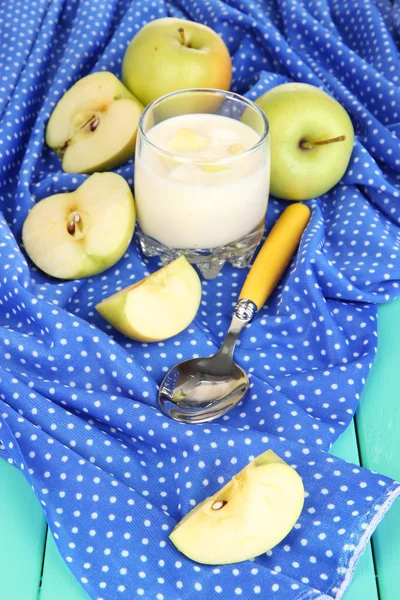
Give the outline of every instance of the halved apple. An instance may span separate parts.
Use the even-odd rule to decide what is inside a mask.
[[[108,269],[120,259],[128,247],[134,232],[136,213],[132,192],[124,178],[114,173],[95,173],[73,192],[56,194],[43,199],[32,208],[23,225],[22,239],[26,252],[39,269],[54,277],[64,279],[74,279],[90,276]]]
[[[128,337],[139,341],[150,342],[161,341],[176,335],[185,329],[193,320],[199,307],[201,298],[201,282],[195,270],[185,258],[182,256],[140,281],[120,291],[97,304],[96,309],[113,327]]]
[[[62,159],[63,170],[72,173],[90,173],[97,171],[112,169],[128,160],[134,153],[139,117],[143,109],[142,105],[112,73],[103,71],[91,74],[78,81],[65,93],[56,106],[47,125],[46,142]]]
[[[302,480],[296,471],[271,450],[257,457],[228,482],[221,490],[192,509],[176,526],[169,537],[175,546],[190,559],[203,564],[227,564],[239,562],[253,558],[273,548],[288,534],[295,524],[302,510],[304,502],[304,490]]]

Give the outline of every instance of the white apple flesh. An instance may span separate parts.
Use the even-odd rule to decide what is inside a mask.
[[[125,179],[114,173],[96,173],[91,176],[79,187],[74,192],[57,194],[41,200],[32,208],[23,225],[22,239],[26,252],[37,267],[49,275],[62,279],[74,279],[91,276],[107,269],[117,262],[123,255],[128,247],[134,232],[136,213],[133,195]]]
[[[333,98],[322,90],[312,85],[300,83],[288,83],[275,87],[256,100],[268,118],[270,128],[271,150],[271,194],[279,198],[290,200],[307,200],[324,194],[340,181],[346,170],[350,160],[354,141],[354,132],[351,120],[345,109]]]
[[[176,335],[185,329],[193,320],[198,310],[201,299],[201,282],[195,270],[185,258],[181,256],[149,276],[107,298],[96,306],[99,313],[116,329],[131,339],[146,342],[161,341]]]
[[[235,563],[250,559],[266,552],[281,542],[292,529],[301,513],[304,502],[304,490],[302,481],[297,472],[272,451],[270,450],[257,457],[228,482],[221,490],[192,509],[176,526],[170,535],[170,539],[177,548],[189,558],[197,562],[210,565]]]
[[[87,76],[75,83],[64,95],[56,106],[49,120],[46,132],[46,143],[57,152],[62,159],[63,170],[70,173],[88,173],[115,168],[128,160],[134,153],[139,119],[143,106],[111,72],[98,72]]]
[[[223,40],[217,33],[207,26],[187,20],[167,17],[150,22],[141,29],[132,40],[124,56],[122,67],[122,79],[127,88],[145,105],[167,93],[190,88],[216,88],[229,91],[232,77],[232,67],[229,52]]]

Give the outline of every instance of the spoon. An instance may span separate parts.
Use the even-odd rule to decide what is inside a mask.
[[[249,388],[249,380],[245,371],[234,362],[233,355],[236,342],[243,328],[250,323],[257,311],[263,306],[275,287],[298,246],[303,232],[310,218],[310,209],[304,204],[293,204],[284,210],[269,234],[258,254],[247,276],[234,311],[230,327],[219,351],[210,357],[185,360],[170,369],[162,381],[158,395],[158,402],[163,413],[176,421],[187,423],[201,423],[211,421],[225,414],[239,403]]]

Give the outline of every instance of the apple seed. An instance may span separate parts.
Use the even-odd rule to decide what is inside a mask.
[[[70,235],[74,235],[76,231],[76,228],[77,224],[81,222],[81,216],[77,213],[76,213],[73,218],[68,224],[67,226],[67,230]]]
[[[70,143],[70,139],[69,141],[68,139],[60,149],[60,152],[65,152],[68,147]]]
[[[219,510],[223,508],[227,503],[228,502],[224,500],[220,500],[213,503],[211,507],[213,511],[214,510]]]
[[[97,128],[100,122],[100,120],[96,115],[92,115],[77,128],[81,130],[88,126],[91,132],[94,132]]]
[[[67,230],[70,235],[74,235],[75,231],[75,224],[74,220],[70,222],[69,222],[67,226]]]
[[[90,123],[90,131],[93,132],[96,130],[100,122],[100,120],[97,116],[94,121]]]

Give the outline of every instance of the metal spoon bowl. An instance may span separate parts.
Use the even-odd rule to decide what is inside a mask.
[[[232,321],[227,335],[219,351],[211,357],[185,360],[174,367],[168,372],[163,381],[159,393],[159,403],[163,412],[177,421],[189,423],[198,423],[210,421],[225,414],[241,400],[249,386],[249,380],[246,372],[233,361],[233,352],[239,335],[244,326],[250,322],[257,310],[256,306],[252,301],[240,300],[235,309]]]
[[[159,389],[158,400],[162,412],[174,420],[186,423],[201,423],[211,421],[225,414],[240,402],[249,388],[249,380],[245,371],[234,362],[233,355],[237,340],[243,328],[250,323],[256,313],[263,305],[275,287],[287,265],[296,250],[310,217],[310,211],[307,206],[300,204],[292,204],[284,211],[271,231],[250,270],[243,287],[227,334],[219,351],[211,357],[186,360],[171,368],[164,378]]]

